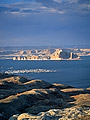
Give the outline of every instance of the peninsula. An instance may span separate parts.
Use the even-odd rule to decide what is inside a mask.
[[[81,58],[76,54],[72,52],[61,49],[44,49],[42,50],[32,50],[24,51],[24,50],[19,52],[20,55],[16,57],[13,57],[13,60],[77,60]]]
[[[20,48],[11,48],[13,47],[6,48],[2,48],[1,46],[0,51],[0,59],[5,59],[20,60],[79,60],[81,56],[90,56],[90,50],[89,48],[85,49],[86,48],[82,49],[84,48],[37,48],[31,47],[33,48],[28,47],[24,48],[18,47]]]

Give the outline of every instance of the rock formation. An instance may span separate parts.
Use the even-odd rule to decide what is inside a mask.
[[[4,74],[0,74],[0,120],[80,120],[89,120],[90,118],[90,88],[84,89],[78,89],[71,86],[59,84],[51,84],[47,82],[40,80],[36,79],[34,80],[30,80],[20,76]]]

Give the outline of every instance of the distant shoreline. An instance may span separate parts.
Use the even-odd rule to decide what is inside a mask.
[[[35,60],[14,60],[11,58],[0,58],[0,60],[6,60],[19,61],[62,61],[67,60],[67,61],[71,60],[69,61],[76,60],[81,60],[81,58],[79,59],[67,59],[55,60],[49,60],[51,59],[43,60],[39,59]]]

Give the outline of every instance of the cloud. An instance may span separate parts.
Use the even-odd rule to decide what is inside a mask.
[[[45,11],[43,12],[53,13],[64,14],[64,11],[62,10],[58,10],[54,8],[42,7],[41,6],[41,10]]]
[[[70,3],[76,3],[80,0],[53,0],[54,2],[61,3],[67,3],[65,2]]]
[[[12,8],[4,6],[0,6],[0,13],[13,12],[19,12],[21,10],[18,8]]]
[[[90,10],[90,4],[82,4],[80,5],[81,9],[85,9]]]
[[[64,14],[64,11],[62,10],[57,10],[56,8],[48,7],[45,6],[41,4],[43,3],[33,2],[29,3],[31,2],[27,3],[19,3],[9,4],[5,4],[0,7],[0,11],[1,13],[5,13],[20,14],[38,14],[42,13],[40,14],[45,13],[53,13]]]
[[[36,13],[37,12],[38,14],[38,9],[40,8],[41,4],[39,3],[15,3],[13,4],[2,4],[0,8],[0,13],[6,13],[19,14],[28,13],[32,13],[33,15],[34,11]]]
[[[51,14],[49,13],[56,14],[65,14],[78,13],[76,14],[83,13],[90,13],[90,1],[86,0],[87,1],[85,4],[84,0],[82,3],[81,1],[83,0],[44,0],[46,1],[40,0],[26,0],[26,3],[25,0],[22,0],[22,2],[19,2],[7,4],[1,4],[0,9],[0,13],[4,13],[21,15],[37,14],[43,14],[47,13]]]
[[[81,10],[81,12],[88,13],[90,13],[90,4],[80,4],[79,6],[79,10]]]

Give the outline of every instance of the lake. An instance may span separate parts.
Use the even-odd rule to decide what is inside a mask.
[[[55,83],[66,84],[71,85],[75,87],[82,88],[90,87],[90,56],[85,56],[80,58],[82,59],[80,60],[70,60],[54,61],[17,61],[2,59],[0,59],[0,72],[6,72],[13,73],[15,74],[24,76],[29,78],[30,79],[41,79],[51,83]]]

